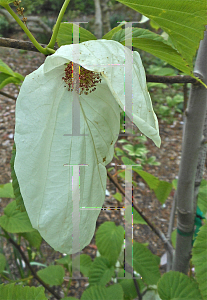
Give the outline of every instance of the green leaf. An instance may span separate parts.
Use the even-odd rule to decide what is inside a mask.
[[[128,276],[130,276],[130,274],[123,269],[122,268],[120,272],[119,270],[117,277],[118,277],[118,283],[121,285],[124,292],[124,294],[125,298],[129,299],[133,299],[137,297],[137,292],[135,286],[134,281],[135,280],[126,278]],[[141,279],[138,279],[136,280],[140,290],[141,293],[145,287]],[[125,273],[125,277],[124,279],[124,275]]]
[[[195,78],[195,77],[192,72],[193,70],[193,66],[189,67],[179,53],[169,45],[168,45],[164,42],[147,39],[141,38],[143,39],[135,38],[133,40],[133,47],[136,47],[142,50],[146,51],[159,58],[167,62],[171,65],[185,73]],[[127,39],[126,44],[126,46],[129,45],[130,40],[129,42]],[[121,43],[125,45],[125,41]]]
[[[29,242],[30,246],[35,247],[37,249],[39,249],[42,241],[42,237],[41,236],[37,230],[35,230],[31,232],[28,232],[21,234],[25,239]]]
[[[125,154],[123,150],[117,147],[115,148],[116,156],[120,156]]]
[[[14,77],[18,78],[19,80],[23,82],[25,78],[24,76],[16,72],[14,72]]]
[[[105,286],[111,279],[115,274],[114,271],[114,267],[110,265],[109,261],[107,258],[103,257],[96,257],[93,262],[90,268],[89,273],[89,282],[90,286],[95,285],[101,285]]]
[[[113,195],[113,196],[117,201],[122,202],[122,197],[121,193],[118,192]]]
[[[170,272],[164,274],[158,283],[158,292],[162,300],[168,299],[171,300],[202,300],[202,298],[200,292],[198,288],[198,285],[195,280],[191,280],[188,276],[182,273],[174,271],[170,271]]]
[[[120,144],[124,143],[128,143],[128,140],[124,139],[121,139],[116,142],[118,143],[122,143]]]
[[[4,73],[0,73],[0,86],[2,83],[3,82],[7,79],[11,77],[10,75]]]
[[[124,228],[121,226],[116,226],[114,222],[103,222],[105,223],[101,224],[96,233],[96,238],[95,236],[96,243],[98,250],[102,256],[107,257],[111,265],[115,265],[121,251],[122,246],[124,238]]]
[[[22,81],[24,81],[24,76],[16,72],[15,72],[6,64],[0,59],[0,89],[1,89],[5,86],[10,83],[19,84],[21,84]]]
[[[99,285],[90,287],[84,291],[81,297],[81,300],[107,300],[123,300],[124,298],[123,290],[120,284],[116,284],[108,287],[107,288]]]
[[[15,198],[13,190],[12,183],[6,183],[8,184],[0,185],[0,198]]]
[[[186,61],[186,62],[192,70],[192,59],[196,53],[196,51],[198,48],[200,40],[203,39],[206,22],[206,0],[194,1],[182,0],[184,1],[176,0],[159,0],[155,1],[147,0],[118,0],[118,1],[143,14],[147,17],[159,24],[162,29],[170,36],[172,41],[174,45],[178,51]],[[134,46],[134,40],[133,45]]]
[[[62,285],[62,284],[64,280],[65,272],[62,266],[56,265],[51,265],[44,269],[38,271],[37,273],[40,278],[47,284],[52,285]]]
[[[133,28],[132,31],[132,38],[139,38],[140,40],[145,39],[147,39],[153,41],[159,41],[167,45],[172,47],[172,45],[166,40],[161,36],[147,29],[139,28]],[[124,40],[129,40],[131,36],[131,29],[129,28],[125,29],[123,29],[119,31],[113,35],[113,40],[115,40],[119,42],[124,42]]]
[[[156,177],[147,172],[140,170],[135,169],[134,171],[140,175],[145,181],[149,187],[150,189],[155,190],[158,188],[159,183],[159,179]]]
[[[155,56],[167,62],[171,65],[185,73],[193,77],[194,77],[192,73],[193,68],[186,65],[186,63],[179,53],[169,45],[168,45],[163,41],[158,41],[145,38],[133,38],[133,47],[135,47],[150,53]],[[121,42],[122,44],[128,46],[126,45],[130,45],[130,40],[126,40],[126,44],[125,43],[125,41]]]
[[[172,184],[168,182],[164,181],[159,181],[158,187],[154,190],[155,194],[157,198],[162,204],[165,203],[165,202],[169,195],[172,189]]]
[[[137,166],[133,166],[133,171],[138,170],[142,170],[142,166],[137,164],[132,160],[127,157],[123,156],[122,155],[121,159],[124,165],[135,165]]]
[[[203,299],[207,299],[207,287],[206,283],[207,273],[207,259],[206,261],[207,253],[207,246],[206,248],[207,242],[207,222],[204,223],[206,224],[201,227],[197,237],[194,244],[192,254],[192,261],[195,267],[196,277],[197,281],[199,285],[199,288],[203,297]]]
[[[15,197],[17,209],[18,209],[22,212],[26,211],[23,200],[20,190],[19,184],[18,182],[14,168],[14,162],[16,154],[16,147],[15,142],[13,145],[11,161],[10,162],[11,170],[11,174],[13,190]]]
[[[133,246],[133,266],[135,271],[140,274],[144,282],[149,285],[156,285],[159,279],[160,279],[160,275],[158,263],[157,258],[151,252],[148,248],[141,244],[134,241]],[[132,266],[132,260],[131,253],[132,252],[128,251],[129,255],[126,259],[128,263]]]
[[[207,196],[207,181],[203,179],[202,179],[199,189],[198,197],[198,201],[197,204],[202,212],[203,212],[204,216],[207,212],[207,200],[206,202]]]
[[[159,166],[160,164],[161,163],[156,161],[156,157],[154,156],[152,156],[150,157],[146,160],[146,164],[153,165],[155,165]]]
[[[14,233],[29,232],[34,231],[34,227],[33,229],[32,226],[28,217],[27,212],[20,212],[16,207],[16,201],[14,200],[8,204],[4,210],[4,215],[0,217],[0,226],[10,233]]]
[[[156,30],[157,31],[160,27],[157,23],[152,20],[150,20],[150,26]]]
[[[8,84],[12,83],[16,84],[20,84],[21,83],[20,79],[15,77],[9,76],[7,79],[3,80],[0,84],[0,90],[5,86]]]
[[[72,39],[73,29],[73,23],[69,23],[65,22],[60,24],[60,28],[58,32],[57,38],[57,42],[59,46],[72,44],[73,43]],[[79,35],[80,43],[90,40],[97,40],[97,38],[89,31],[81,27],[79,27]],[[75,23],[74,26],[76,26],[78,27]]]
[[[42,287],[27,287],[29,286],[23,287],[22,285],[8,284],[7,285],[1,284],[0,287],[0,291],[1,299],[4,300],[28,300],[47,300],[47,299],[44,293],[44,288]]]
[[[134,169],[134,171],[138,173],[145,181],[148,184],[149,188],[153,190],[154,191],[157,198],[162,204],[165,202],[169,195],[172,189],[172,184],[165,181],[162,181],[160,180],[156,177],[147,172],[140,170]]]
[[[119,25],[115,27],[103,36],[102,39],[106,39],[111,40],[115,33],[121,30],[122,30],[122,26],[126,23],[127,23],[126,21],[122,21]]]
[[[4,270],[6,265],[6,259],[4,255],[0,253],[0,272],[1,274]]]
[[[172,181],[172,185],[175,190],[177,190],[177,185],[178,181],[179,180],[175,179]]]
[[[91,266],[93,263],[92,264],[92,260],[90,256],[85,254],[81,254],[81,255],[76,256],[74,260],[73,265],[78,270],[85,276],[83,277],[88,277],[89,275],[89,271],[91,267]],[[80,258],[80,269],[79,267],[77,263],[77,261],[78,263]]]
[[[127,151],[130,156],[134,156],[141,157],[147,153],[149,151],[146,148],[146,146],[142,144],[136,144],[134,145],[130,144],[126,144],[125,146],[124,144],[122,148]]]
[[[135,209],[133,209],[133,223],[136,224],[144,224],[148,225],[147,224],[145,221]],[[125,219],[128,220],[126,221],[130,223],[132,220],[132,207],[128,206],[127,206],[125,210]]]
[[[56,261],[58,264],[67,265],[72,263],[72,259],[71,259],[70,255],[65,255],[65,256],[61,258],[56,260]]]
[[[7,74],[11,76],[14,76],[14,73],[12,69],[5,63],[0,59],[0,72]]]

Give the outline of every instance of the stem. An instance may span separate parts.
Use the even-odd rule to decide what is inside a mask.
[[[27,35],[28,37],[34,45],[38,50],[40,52],[46,55],[48,54],[55,53],[55,50],[46,48],[43,48],[37,41],[31,33],[26,26],[14,12],[8,4],[3,5],[3,6],[11,15],[16,21],[23,30]]]
[[[11,99],[16,101],[16,98],[11,95],[8,94],[1,91],[0,90],[0,95],[2,95],[6,97],[11,98]]]
[[[139,300],[140,300],[144,299],[142,297],[142,295],[140,291],[139,286],[136,280],[136,278],[134,278],[135,276],[134,275],[134,271],[133,273],[133,280],[134,284],[138,297]]]
[[[2,277],[11,283],[20,283],[26,281],[28,281],[34,278],[35,277],[31,275],[28,277],[16,280],[13,280],[9,278],[3,274],[1,274]]]
[[[156,227],[143,213],[134,202],[133,204],[133,208],[135,208],[135,209],[145,221],[148,225],[162,241],[163,242],[166,249],[170,254],[172,257],[173,255],[173,248],[172,246],[165,236],[163,232]],[[110,172],[107,171],[107,175],[109,178],[119,190],[123,195],[127,197],[125,194],[125,191],[121,186],[113,177],[110,173]]]
[[[54,28],[52,36],[49,43],[47,47],[50,48],[54,48],[54,47],[56,40],[57,35],[59,30],[60,24],[61,22],[67,7],[70,1],[71,0],[65,0],[65,1],[61,9],[55,25]]]
[[[25,263],[31,272],[35,279],[51,293],[57,299],[61,299],[61,297],[48,285],[38,276],[35,270],[34,270],[30,264],[30,263],[24,253],[21,249],[20,245],[17,244],[3,228],[2,228],[8,241],[18,250],[22,257]]]
[[[32,42],[28,41],[17,40],[8,38],[4,38],[0,37],[0,46],[3,47],[7,47],[17,49],[21,49],[35,52],[39,52],[39,50],[34,46]],[[48,47],[44,44],[40,44],[40,47],[41,45],[43,49]],[[52,53],[55,51],[51,49],[47,49]],[[54,47],[55,50],[58,48]]]

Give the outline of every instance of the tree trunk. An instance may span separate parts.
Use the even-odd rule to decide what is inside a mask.
[[[110,19],[109,7],[108,4],[109,0],[102,0],[101,3],[102,20],[103,24],[103,35],[104,35],[110,31],[111,30]]]
[[[207,151],[207,142],[206,144],[207,138],[207,111],[206,109],[205,122],[203,132],[204,143],[202,143],[199,154],[197,169],[195,182],[194,199],[194,216],[196,213],[197,203],[197,199],[200,185],[203,177],[203,173],[205,168],[206,155]]]
[[[95,8],[95,20],[94,27],[95,25],[94,33],[95,35],[99,40],[102,36],[102,22],[101,9],[100,0],[94,0]]]
[[[190,256],[192,245],[192,241],[194,230],[194,217],[195,213],[194,200],[194,190],[198,161],[199,153],[203,143],[203,131],[206,111],[207,103],[207,90],[202,84],[193,84],[191,87],[190,97],[188,103],[186,114],[182,152],[176,197],[177,203],[178,222],[177,223],[177,232],[176,249],[173,264],[173,270],[179,271],[186,274],[188,273]],[[201,41],[194,70],[194,74],[201,79],[207,85],[207,32],[205,32],[204,39]]]

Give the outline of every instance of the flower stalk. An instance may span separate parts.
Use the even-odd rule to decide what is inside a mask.
[[[37,49],[38,51],[46,55],[55,53],[55,50],[51,49],[47,46],[48,47],[44,48],[40,45],[32,34],[27,27],[20,19],[11,8],[8,4],[4,4],[6,5],[2,5],[11,15],[16,21],[26,34],[30,40],[34,45]]]
[[[54,48],[54,47],[56,40],[60,25],[61,22],[67,7],[70,1],[71,0],[65,0],[65,1],[61,9],[59,14],[55,25],[54,28],[52,36],[47,47],[50,48]]]

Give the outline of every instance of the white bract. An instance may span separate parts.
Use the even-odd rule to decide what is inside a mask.
[[[39,231],[42,236],[55,250],[69,254],[79,251],[79,248],[72,249],[72,234],[79,225],[80,235],[80,250],[89,244],[94,234],[96,221],[105,198],[106,180],[107,176],[105,166],[113,159],[114,145],[118,137],[120,125],[120,107],[124,109],[125,102],[124,89],[124,69],[123,65],[125,61],[125,47],[118,42],[105,40],[94,40],[78,44],[62,46],[52,55],[47,57],[44,64],[25,78],[16,103],[16,121],[15,132],[16,154],[14,166],[25,206],[33,227]],[[153,140],[156,145],[160,146],[160,139],[157,119],[153,111],[150,97],[146,85],[145,74],[139,54],[134,51],[133,58],[133,68],[132,72],[133,78],[133,121],[143,133]],[[83,93],[78,93],[74,87],[73,92],[68,89],[67,80],[65,71],[68,66],[69,74],[72,62],[82,66],[82,81]],[[88,165],[80,167],[80,200],[79,207],[87,207],[87,210],[80,209],[80,224],[73,221],[79,217],[73,215],[72,189],[79,193],[79,182],[74,183],[72,188],[72,168],[68,165]],[[80,135],[72,135],[72,101],[80,101]],[[90,93],[84,81],[87,76],[98,76],[96,72],[100,73],[101,82],[96,83],[95,90]],[[73,54],[75,48],[79,53],[78,61]],[[130,50],[126,49],[126,54],[130,54]]]

